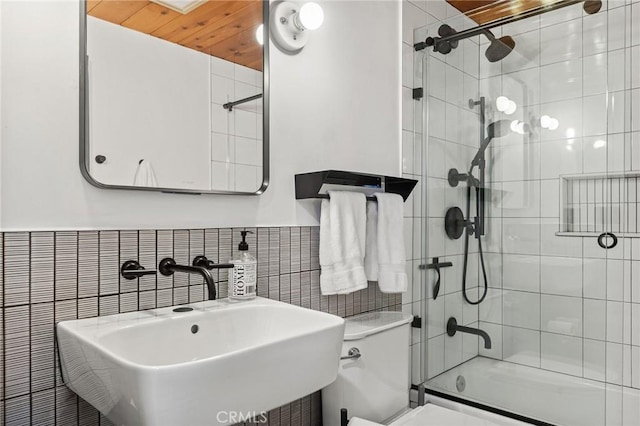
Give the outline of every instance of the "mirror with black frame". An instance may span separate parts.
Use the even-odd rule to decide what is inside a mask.
[[[82,173],[89,182],[101,188],[130,189],[194,193],[233,193],[254,194],[263,192],[268,182],[268,43],[264,45],[268,27],[268,2],[259,0],[81,0],[81,17],[80,122],[80,165]]]

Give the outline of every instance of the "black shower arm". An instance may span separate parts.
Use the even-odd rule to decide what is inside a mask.
[[[458,41],[482,34],[486,35],[486,32],[491,29],[502,26],[506,24],[522,20],[531,17],[536,16],[575,4],[584,2],[584,0],[564,0],[542,7],[526,11],[520,14],[511,16],[488,23],[477,27],[462,31],[443,37],[437,37],[438,42],[453,42]],[[421,50],[430,45],[425,42],[414,45],[415,50]]]

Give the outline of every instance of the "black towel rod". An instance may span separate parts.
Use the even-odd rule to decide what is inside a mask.
[[[327,191],[338,190],[357,192],[365,194],[367,200],[376,201],[376,198],[371,194],[378,193],[393,193],[401,195],[405,202],[418,182],[417,180],[388,176],[365,173],[334,170],[325,170],[322,171],[298,174],[295,175],[295,195],[296,199],[323,198],[329,198]]]
[[[330,199],[330,196],[327,194],[320,194],[316,196],[313,198],[326,199]],[[369,196],[365,196],[366,200],[368,201],[372,201],[377,202],[377,198],[375,196],[371,195]],[[350,191],[353,192],[359,192],[357,191]]]
[[[258,99],[262,98],[263,94],[258,94],[252,96],[235,101],[223,104],[223,109],[227,109],[231,112],[232,111],[234,106],[248,102]]]

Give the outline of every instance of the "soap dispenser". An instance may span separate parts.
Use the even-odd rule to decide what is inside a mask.
[[[249,247],[246,241],[246,237],[247,233],[253,233],[250,231],[241,231],[242,240],[239,244],[238,248],[240,255],[238,259],[234,259],[229,262],[235,265],[229,272],[229,276],[228,280],[229,286],[228,298],[235,300],[245,300],[255,298],[256,294],[257,266],[257,259],[248,252]]]

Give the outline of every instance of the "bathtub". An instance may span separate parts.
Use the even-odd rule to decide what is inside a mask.
[[[483,357],[476,357],[426,382],[427,389],[432,390],[531,418],[542,422],[569,426],[640,425],[640,392],[635,389],[609,385],[601,382]],[[463,380],[464,386],[460,385]]]
[[[527,424],[516,420],[466,405],[431,395],[427,395],[424,406],[417,408],[402,416],[399,420],[393,422],[388,426],[527,426]]]

